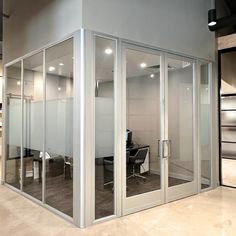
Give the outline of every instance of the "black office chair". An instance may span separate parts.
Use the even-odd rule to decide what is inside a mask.
[[[129,161],[131,165],[132,163],[132,174],[126,179],[135,178],[140,178],[144,180],[146,180],[146,177],[141,175],[139,172],[136,172],[136,169],[139,169],[140,171],[140,167],[142,167],[145,173],[145,170],[143,166],[144,163],[148,152],[149,150],[149,148],[140,148],[135,155],[136,156],[130,156]]]
[[[107,170],[114,173],[114,162],[112,157],[112,159],[110,158],[104,158],[104,166],[105,170]],[[130,153],[128,150],[126,153],[126,165],[127,169],[128,169],[130,154]],[[104,186],[106,186],[114,183],[113,178],[115,177],[113,176],[111,181],[109,181],[105,183],[104,182]]]

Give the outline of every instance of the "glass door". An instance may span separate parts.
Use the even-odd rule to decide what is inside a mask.
[[[123,214],[127,214],[147,208],[168,202],[191,195],[197,192],[197,176],[195,148],[197,146],[194,129],[195,131],[194,90],[195,86],[194,82],[195,64],[190,60],[160,52],[129,45],[125,45],[123,49],[123,74],[124,81],[123,91],[125,91],[123,106],[124,119],[123,132],[123,175]]]
[[[195,148],[198,144],[195,144],[196,140],[194,137],[194,131],[195,127],[194,123],[195,119],[194,102],[194,73],[195,67],[193,62],[187,59],[170,55],[166,55],[166,67],[165,88],[166,92],[165,103],[166,104],[165,109],[167,111],[165,114],[165,119],[167,124],[165,128],[165,133],[169,152],[166,161],[166,202],[172,201],[181,198],[191,195],[197,192],[197,174],[195,156]]]
[[[162,115],[163,103],[161,103],[163,95],[162,91],[163,84],[162,77],[162,57],[160,53],[155,51],[129,45],[123,49],[124,55],[123,61],[126,63],[123,66],[125,75],[123,76],[124,82],[125,99],[123,103],[125,108],[123,111],[125,115],[124,118],[123,135],[124,139],[123,148],[124,160],[123,171],[123,191],[124,195],[123,208],[123,214],[127,214],[163,203],[164,199],[163,186],[164,182],[163,175],[163,162],[161,156],[161,151],[159,147],[163,134]]]

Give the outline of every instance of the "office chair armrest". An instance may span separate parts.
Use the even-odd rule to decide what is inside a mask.
[[[105,160],[104,158],[104,164],[109,165],[113,165],[114,163],[114,162],[110,160]]]
[[[136,160],[135,156],[129,156],[129,162],[133,163],[134,161],[135,163],[135,158]]]

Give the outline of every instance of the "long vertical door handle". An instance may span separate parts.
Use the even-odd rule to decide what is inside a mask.
[[[162,157],[164,158],[168,158],[169,156],[169,145],[168,144],[169,140],[163,140],[162,143]]]
[[[162,143],[162,154],[163,158],[167,158],[171,157],[171,140],[163,140]]]
[[[171,140],[168,140],[168,156],[170,159],[171,155],[171,150],[172,152],[171,148],[172,150]]]
[[[160,148],[161,143],[159,139],[158,142],[158,158],[160,158],[161,157]]]

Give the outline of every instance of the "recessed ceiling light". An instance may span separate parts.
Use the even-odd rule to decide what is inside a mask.
[[[151,74],[150,77],[153,78],[156,76],[153,74]]]
[[[17,81],[17,85],[21,85],[21,82],[19,81]]]
[[[64,66],[64,63],[59,63],[60,66]]]
[[[107,48],[106,50],[105,48],[105,53],[109,55],[113,53],[111,52],[113,52],[111,48]]]
[[[47,69],[51,72],[55,70],[55,67],[51,66]]]
[[[61,87],[58,87],[58,91],[61,91]]]
[[[147,66],[148,65],[144,62],[140,64],[141,69],[142,68],[146,68]]]

